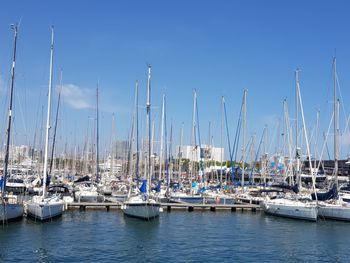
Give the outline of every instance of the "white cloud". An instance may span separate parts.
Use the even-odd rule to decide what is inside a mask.
[[[61,92],[64,101],[70,106],[75,109],[83,109],[92,108],[95,106],[91,103],[92,99],[92,95],[93,95],[91,90],[85,89],[73,84],[64,84],[62,87],[62,94]]]

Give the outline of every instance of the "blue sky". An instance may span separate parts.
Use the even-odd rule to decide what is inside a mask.
[[[91,122],[88,116],[94,116],[95,92],[96,84],[100,82],[101,132],[102,145],[106,146],[110,140],[111,132],[112,112],[116,114],[116,131],[118,139],[125,139],[130,130],[135,81],[140,81],[140,106],[144,106],[146,99],[147,63],[152,64],[152,116],[155,120],[158,133],[162,93],[167,95],[167,117],[174,120],[175,139],[178,140],[181,122],[185,122],[185,142],[190,143],[193,88],[197,90],[202,141],[207,141],[208,123],[212,123],[215,145],[220,144],[220,96],[225,96],[232,138],[238,116],[243,90],[248,88],[248,111],[247,115],[248,137],[255,133],[259,139],[265,123],[269,126],[270,141],[274,140],[276,122],[282,115],[282,101],[286,98],[290,106],[290,117],[294,118],[294,69],[300,68],[301,89],[307,126],[313,127],[316,117],[316,108],[321,110],[321,131],[325,130],[330,118],[332,94],[332,58],[336,53],[340,88],[345,102],[345,114],[349,114],[345,98],[349,98],[350,44],[349,1],[83,1],[2,1],[0,12],[0,61],[1,121],[6,116],[5,101],[10,74],[12,35],[9,25],[20,20],[16,75],[15,143],[32,143],[35,129],[38,133],[42,105],[46,108],[46,97],[49,73],[49,57],[50,25],[55,26],[54,84],[55,90],[53,107],[56,105],[59,68],[63,67],[63,81],[65,88],[60,122],[59,135],[61,143],[83,143]],[[145,109],[140,107],[140,118],[145,118]],[[342,114],[341,119],[343,128],[346,119]],[[349,147],[345,146],[342,154],[346,155]]]

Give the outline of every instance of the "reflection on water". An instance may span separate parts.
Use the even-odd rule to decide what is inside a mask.
[[[254,261],[265,262],[278,261],[301,262],[323,261],[327,262],[346,262],[350,257],[347,245],[350,228],[348,223],[325,221],[314,223],[267,216],[262,213],[242,212],[209,212],[195,211],[190,213],[185,211],[163,212],[158,219],[150,221],[144,221],[124,216],[122,212],[118,210],[107,212],[103,210],[91,210],[83,211],[73,210],[65,213],[61,218],[48,222],[43,223],[25,219],[0,228],[0,261],[7,262],[146,262],[228,262],[237,261],[241,262]]]
[[[37,254],[37,262],[44,263],[44,262],[48,262],[49,257],[48,255],[48,251],[44,248],[40,248],[36,250],[35,249],[34,253]]]

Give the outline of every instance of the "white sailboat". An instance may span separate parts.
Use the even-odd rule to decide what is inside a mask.
[[[147,179],[142,181],[143,183],[140,189],[140,193],[136,196],[130,197],[124,202],[122,206],[122,210],[125,215],[142,219],[146,220],[150,220],[159,216],[160,210],[160,204],[150,197],[149,192],[150,194],[151,162],[151,128],[150,111],[151,107],[150,100],[150,85],[151,71],[151,67],[152,66],[148,65],[148,88],[146,110],[147,110],[148,138],[148,162]],[[139,154],[137,151],[137,155]]]
[[[297,200],[290,199],[284,198],[277,198],[275,199],[267,200],[262,203],[262,207],[265,213],[272,215],[291,218],[298,219],[313,221],[317,221],[317,207],[315,203],[311,202],[304,202]]]
[[[295,196],[282,198],[270,199],[268,198],[262,202],[261,206],[265,213],[277,216],[306,220],[313,221],[317,221],[318,212],[317,208],[317,203],[310,200],[306,200],[300,195],[293,195]],[[300,102],[300,106],[306,143],[310,166],[311,168],[311,157],[306,129],[305,121],[300,91],[298,75],[298,69],[296,72],[296,114],[297,112],[296,131],[296,177],[300,186],[300,155],[298,145],[298,106]],[[313,175],[313,189],[315,186],[315,181]]]
[[[51,29],[51,37],[50,60],[50,70],[49,85],[48,98],[47,121],[46,126],[45,149],[43,177],[42,196],[34,196],[27,204],[27,213],[29,216],[42,221],[56,217],[61,216],[63,211],[63,201],[56,196],[48,197],[46,189],[47,178],[48,156],[48,152],[50,121],[51,96],[52,84],[52,76],[53,58],[54,36],[54,32],[52,27]]]
[[[327,200],[319,200],[318,203],[319,216],[323,218],[330,219],[346,221],[350,221],[350,204],[346,202],[338,196],[339,185],[338,187],[338,156],[339,152],[338,151],[338,136],[339,130],[338,119],[339,101],[337,100],[337,96],[336,89],[337,91],[336,66],[336,60],[334,57],[333,62],[333,69],[334,91],[334,106],[333,110],[334,118],[334,172],[333,172],[335,184],[334,186],[335,190],[335,194],[338,198],[334,198]]]
[[[22,203],[18,202],[19,200],[17,196],[11,195],[6,194],[6,185],[8,172],[9,154],[9,148],[11,131],[12,115],[13,94],[14,84],[15,63],[16,53],[17,35],[18,31],[17,29],[17,25],[13,25],[12,27],[14,30],[14,44],[13,59],[11,75],[11,86],[10,97],[8,121],[7,133],[6,148],[4,164],[4,176],[0,181],[3,183],[0,183],[1,187],[0,206],[0,222],[4,223],[10,221],[24,217],[22,216],[24,211]]]
[[[149,197],[149,191],[147,185],[147,180],[144,180],[142,185],[140,189],[140,193],[138,195],[129,197],[123,204],[122,206],[122,210],[125,215],[146,220],[150,220],[159,216],[160,210],[160,203],[157,202],[153,199]]]
[[[96,183],[89,181],[85,182],[83,182],[76,185],[76,189],[74,194],[76,202],[103,202],[105,201],[105,197],[101,194],[100,194],[98,190],[98,186]]]

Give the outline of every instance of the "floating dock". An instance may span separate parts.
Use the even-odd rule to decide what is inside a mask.
[[[232,212],[239,210],[250,210],[254,212],[260,210],[260,206],[255,204],[203,204],[181,203],[161,203],[162,208],[169,212],[173,209],[180,209],[187,210],[191,212],[195,210],[208,210],[214,212],[217,210],[228,210]],[[112,208],[120,209],[122,204],[118,202],[112,202],[92,203],[75,202],[66,204],[66,209],[75,208],[79,208],[80,211],[84,211],[88,208],[94,209],[105,208],[108,212]]]

